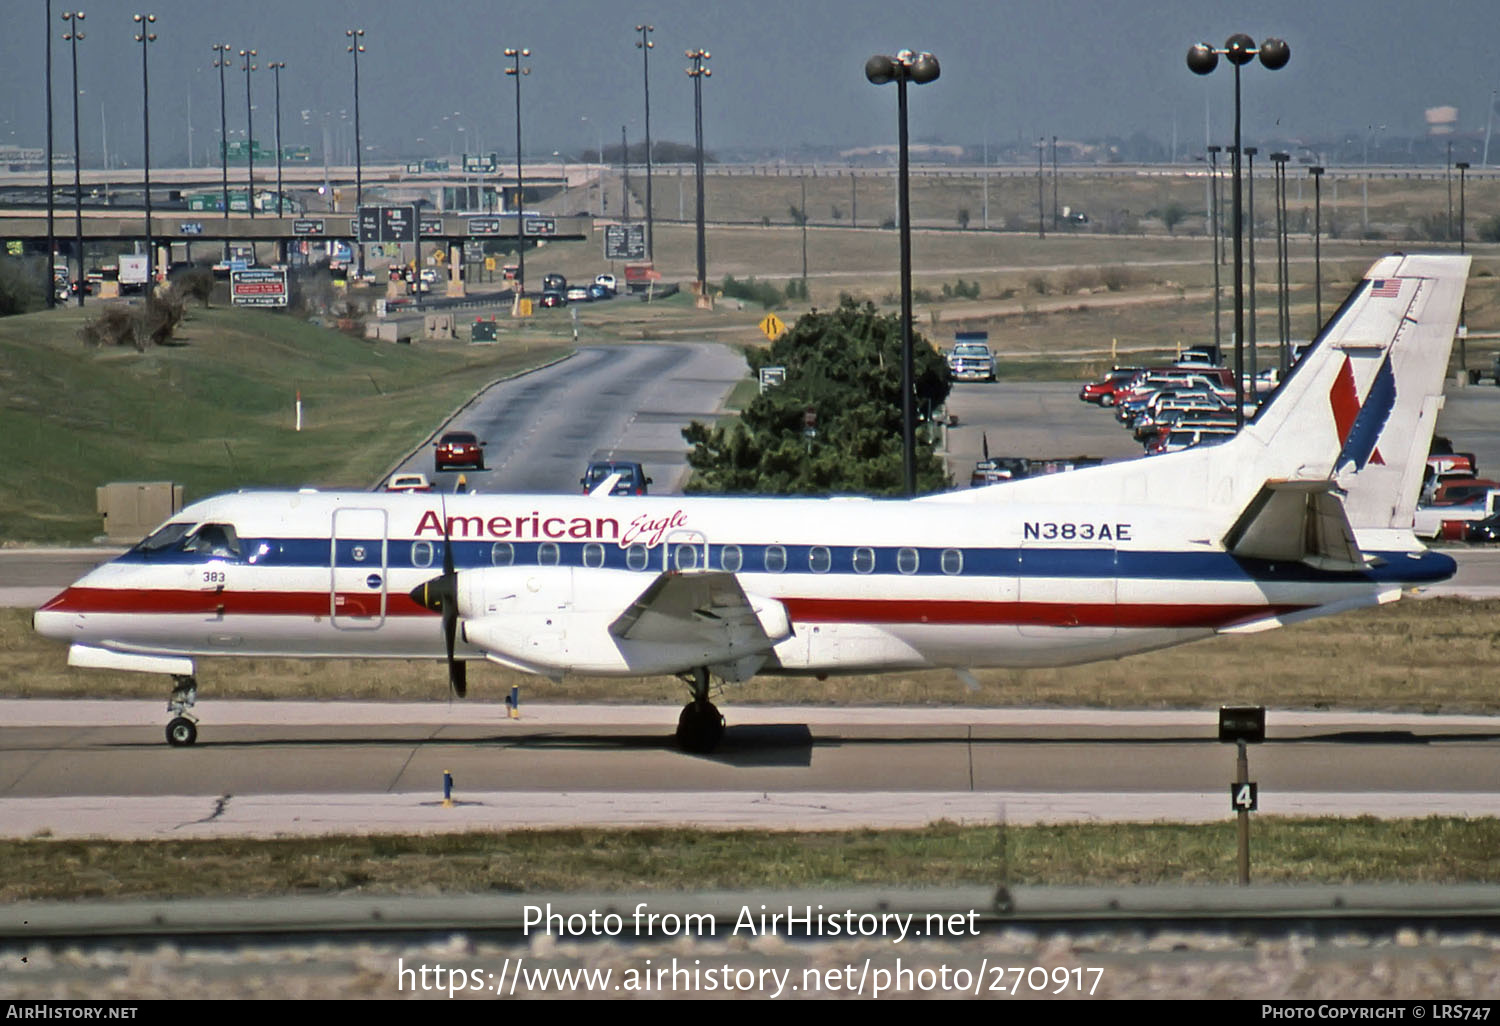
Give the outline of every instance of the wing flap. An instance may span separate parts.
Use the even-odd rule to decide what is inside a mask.
[[[666,571],[658,576],[609,626],[609,633],[622,641],[672,643],[696,640],[713,643],[731,635],[741,643],[756,642],[768,648],[792,633],[784,607],[776,600],[747,596],[734,574],[721,572],[682,573]]]

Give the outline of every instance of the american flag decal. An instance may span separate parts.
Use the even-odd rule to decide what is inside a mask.
[[[1398,298],[1402,279],[1371,279],[1372,288],[1370,294],[1372,298]]]

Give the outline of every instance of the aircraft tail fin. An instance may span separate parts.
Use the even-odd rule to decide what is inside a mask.
[[[1277,466],[1275,461],[1255,461],[1262,480],[1331,481],[1343,494],[1343,515],[1352,530],[1410,530],[1438,411],[1443,403],[1442,386],[1460,314],[1470,260],[1466,255],[1395,255],[1378,260],[1243,433],[1262,442],[1262,453],[1290,454],[1293,464]],[[1320,500],[1310,492],[1306,500],[1316,522]],[[1274,505],[1290,510],[1297,502],[1289,492]],[[1241,445],[1222,446],[1226,458]]]

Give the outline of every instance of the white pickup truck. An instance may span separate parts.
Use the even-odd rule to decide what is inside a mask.
[[[956,334],[954,347],[946,356],[952,379],[963,381],[974,380],[992,382],[996,380],[993,356],[987,344],[987,332],[961,332]]]
[[[1447,538],[1451,540],[1463,538],[1465,525],[1470,522],[1484,519],[1500,511],[1500,489],[1491,488],[1481,497],[1471,502],[1448,505],[1420,506],[1415,511],[1413,531],[1417,536],[1429,539]]]

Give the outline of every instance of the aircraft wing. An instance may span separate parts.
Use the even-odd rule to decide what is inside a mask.
[[[734,574],[719,572],[685,573],[666,572],[659,575],[609,626],[609,633],[623,641],[677,643],[692,640],[714,643],[728,636],[767,648],[791,633],[784,608],[772,600],[751,601]]]
[[[1267,481],[1241,514],[1224,539],[1225,548],[1236,556],[1277,561],[1299,561],[1323,570],[1363,571],[1370,563],[1359,548],[1336,487],[1332,481],[1314,481]]]

